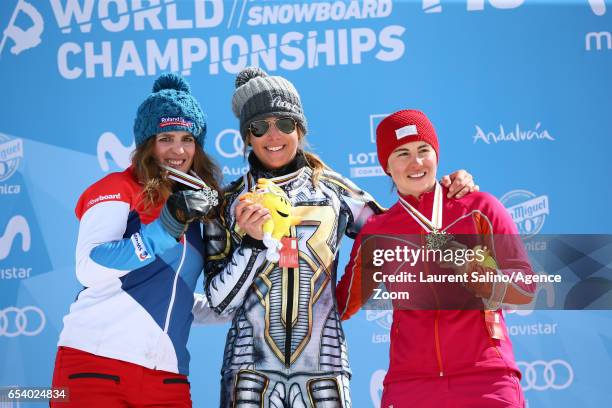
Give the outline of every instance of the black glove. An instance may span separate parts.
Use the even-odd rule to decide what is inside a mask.
[[[195,220],[202,219],[212,208],[218,204],[217,195],[217,191],[193,190],[182,190],[174,193],[169,197],[164,207],[160,216],[160,221],[168,233],[177,239],[183,234],[187,226],[187,224]]]

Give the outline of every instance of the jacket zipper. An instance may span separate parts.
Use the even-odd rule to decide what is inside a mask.
[[[187,241],[184,235],[183,249],[180,263],[175,273],[172,290],[170,301],[166,318],[164,328],[164,333],[168,333],[169,326],[173,307],[175,300],[176,295],[176,291],[179,275],[183,265],[185,258]]]
[[[285,321],[286,325],[285,336],[285,367],[290,369],[291,363],[291,359],[292,329],[293,313],[293,309],[294,279],[294,268],[288,268],[287,287],[288,292],[287,297],[287,303]]]
[[[442,377],[444,376],[444,372],[443,367],[442,360],[440,343],[439,322],[441,312],[440,309],[440,305],[438,297],[436,292],[434,288],[431,288],[435,298],[437,307],[435,320],[434,321],[434,338],[435,342],[436,356],[439,372],[439,376]],[[424,266],[427,270],[427,263],[423,263]],[[423,244],[424,239],[424,235],[421,236]]]
[[[436,354],[438,365],[439,371],[439,375],[440,377],[444,376],[441,353],[440,345],[439,332],[439,324],[440,310],[437,310],[435,321],[434,334],[435,336]]]
[[[183,237],[183,248],[182,253],[181,260],[177,269],[175,273],[174,278],[171,296],[163,331],[166,335],[168,333],[173,307],[175,300],[176,295],[176,291],[178,280],[185,258],[186,253],[187,239],[185,235]],[[156,363],[154,369],[159,365],[158,355],[156,358]]]

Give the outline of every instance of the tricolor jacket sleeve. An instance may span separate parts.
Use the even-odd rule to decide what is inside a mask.
[[[86,190],[80,198],[75,211],[80,221],[76,252],[76,275],[80,283],[87,287],[103,285],[134,270],[144,266],[154,261],[155,256],[178,244],[176,240],[164,230],[158,219],[146,225],[142,224],[139,231],[127,236],[125,234],[130,213],[133,209],[136,193],[131,185],[122,178],[122,173],[114,173],[96,183]]]

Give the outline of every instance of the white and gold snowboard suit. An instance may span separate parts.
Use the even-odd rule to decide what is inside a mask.
[[[312,170],[304,165],[296,170],[273,179],[287,194],[294,208],[294,215],[302,216],[302,222],[291,229],[291,236],[297,238],[299,254],[299,268],[283,268],[266,260],[265,247],[248,236],[243,237],[235,224],[234,207],[239,202],[238,197],[254,188],[257,178],[269,176],[253,170],[227,187],[225,204],[222,215],[229,230],[228,244],[233,248],[233,255],[212,262],[207,271],[206,291],[213,308],[220,314],[236,313],[227,337],[222,372],[221,407],[287,407],[346,408],[351,407],[348,382],[351,372],[348,364],[346,342],[338,315],[335,297],[336,267],[339,245],[343,235],[354,238],[367,219],[382,210],[372,197],[335,172],[323,171],[316,188],[311,181]]]

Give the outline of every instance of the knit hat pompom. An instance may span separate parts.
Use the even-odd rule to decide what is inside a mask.
[[[247,67],[238,74],[235,81],[236,88],[232,100],[232,110],[234,114],[240,121],[240,132],[245,141],[250,123],[255,120],[260,120],[270,116],[281,117],[290,117],[297,121],[304,135],[308,132],[307,122],[304,115],[299,94],[292,83],[283,77],[279,76],[270,76],[259,67]]]
[[[238,88],[248,82],[252,79],[257,77],[261,77],[263,78],[269,75],[259,67],[250,66],[242,70],[237,76],[235,82],[235,87]]]
[[[189,84],[180,76],[174,73],[164,73],[158,77],[153,86],[152,92],[155,93],[160,91],[164,89],[171,89],[182,92],[188,93],[190,94],[191,92]]]

